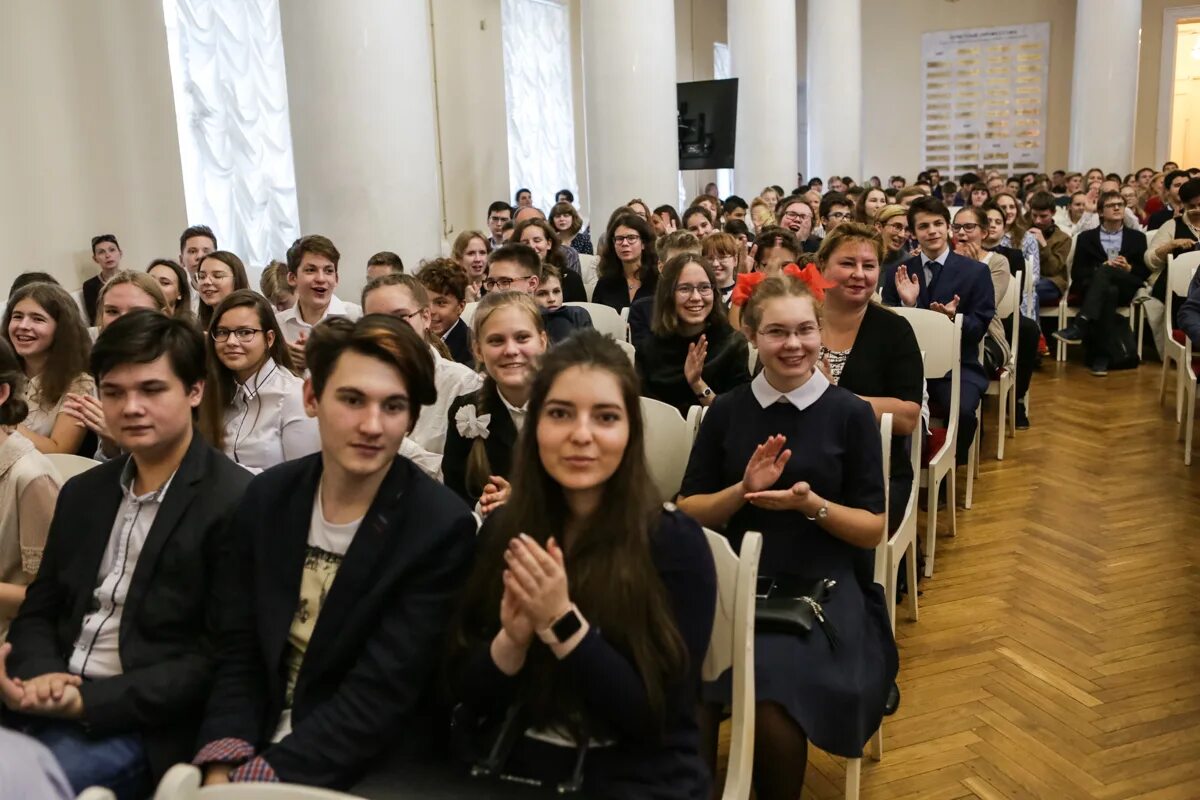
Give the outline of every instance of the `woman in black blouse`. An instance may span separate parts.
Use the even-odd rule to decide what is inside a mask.
[[[817,264],[824,277],[834,285],[825,292],[822,328],[821,367],[832,383],[853,392],[870,404],[877,420],[885,413],[893,414],[893,441],[891,463],[889,526],[894,531],[902,519],[914,476],[907,448],[908,436],[918,429],[924,388],[923,363],[915,334],[906,320],[873,300],[881,269],[880,263],[885,251],[881,237],[871,226],[844,222],[825,238],[817,254]]]
[[[746,530],[764,533],[759,575],[804,587],[821,579],[837,581],[822,609],[827,623],[802,634],[757,630],[755,638],[756,713],[754,782],[759,800],[794,800],[801,795],[809,737],[822,750],[846,757],[858,757],[880,722],[899,663],[881,588],[873,582],[872,556],[883,530],[884,493],[879,432],[870,404],[845,389],[831,385],[820,368],[821,328],[820,303],[803,279],[785,273],[759,282],[744,305],[745,330],[758,349],[763,369],[754,380],[719,397],[706,414],[690,457],[678,502],[681,509],[707,527],[724,529],[736,551]],[[709,701],[727,702],[732,693],[727,675],[706,690]]]
[[[653,297],[658,278],[658,262],[655,247],[655,234],[649,223],[641,216],[632,212],[618,214],[610,221],[602,247],[598,270],[599,278],[593,292],[592,302],[608,305],[619,311],[629,306],[633,300],[643,297]]]
[[[685,416],[690,405],[710,405],[716,396],[749,381],[748,345],[744,337],[728,324],[722,303],[717,300],[716,276],[711,265],[704,257],[685,253],[672,258],[663,269],[656,291],[651,335],[640,342],[636,357],[637,370],[642,379],[642,395],[673,405]]]
[[[583,766],[583,791],[590,798],[707,798],[709,776],[701,758],[695,712],[700,667],[709,642],[715,607],[716,573],[705,537],[697,523],[672,507],[656,503],[644,456],[644,437],[636,377],[617,344],[594,331],[581,331],[549,351],[531,390],[528,427],[518,441],[511,499],[481,528],[476,566],[465,590],[460,619],[452,634],[449,676],[452,690],[482,734],[474,744],[486,754],[509,713],[518,736],[502,772],[556,784],[571,776],[579,742],[590,742]]]

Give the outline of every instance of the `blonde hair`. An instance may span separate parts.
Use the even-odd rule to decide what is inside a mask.
[[[456,262],[460,262],[470,242],[476,238],[481,239],[484,243],[486,251],[490,253],[492,249],[490,238],[483,233],[477,230],[467,230],[462,232],[456,237],[452,246],[452,252],[451,257]]]
[[[151,297],[158,311],[166,314],[167,302],[160,286],[154,277],[145,272],[129,270],[121,270],[114,274],[101,288],[97,297],[96,308],[98,326],[102,319],[100,312],[107,292],[115,286],[123,284],[130,284],[135,286]]]
[[[773,206],[761,197],[757,197],[750,203],[750,216],[756,228],[769,226],[777,224]],[[762,223],[758,223],[754,213],[757,208],[763,208],[766,212],[767,216]]]
[[[823,271],[826,264],[836,250],[846,243],[865,243],[870,245],[874,250],[880,263],[885,259],[886,249],[881,236],[871,225],[850,221],[841,223],[825,236],[816,254],[816,260],[819,268]]]

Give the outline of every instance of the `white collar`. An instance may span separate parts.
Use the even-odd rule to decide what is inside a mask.
[[[345,316],[347,308],[344,302],[339,299],[336,295],[333,295],[320,319],[311,325],[318,324],[331,316]],[[290,308],[280,314],[278,318],[281,322],[290,318],[303,326],[312,326],[304,320],[300,313],[299,300],[297,299],[296,303]]]
[[[528,402],[521,407],[517,407],[513,405],[506,399],[497,386],[497,394],[509,412],[514,415],[524,415],[528,409]]]
[[[801,386],[787,393],[782,392],[774,387],[768,382],[765,370],[761,371],[751,382],[751,389],[756,399],[764,409],[784,399],[801,411],[812,405],[823,395],[830,385],[829,380],[821,370],[814,369],[813,375]]]
[[[946,248],[938,257],[931,259],[926,256],[923,250],[921,252],[921,261],[923,267],[930,262],[935,262],[944,267],[950,251],[950,247],[948,245]]]
[[[255,397],[280,368],[273,358],[268,357],[253,376],[245,383],[235,380],[236,389],[235,396],[241,396],[247,399]]]

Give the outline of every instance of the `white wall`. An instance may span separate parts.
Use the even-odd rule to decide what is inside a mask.
[[[66,0],[6,0],[0,4],[0,107],[5,111],[0,130],[0,236],[6,256],[0,262],[0,292],[5,294],[13,276],[28,270],[48,271],[71,290],[96,271],[90,259],[90,238],[99,233],[115,233],[123,246],[125,266],[143,268],[153,257],[178,257],[178,235],[187,224],[161,0],[125,0],[115,3],[70,2]]]

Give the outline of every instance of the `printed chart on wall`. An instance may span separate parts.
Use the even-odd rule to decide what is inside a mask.
[[[963,171],[996,169],[1005,174],[1042,170],[1045,153],[1045,127],[1050,23],[931,32],[922,36],[923,165],[940,169],[943,175],[959,176]]]

